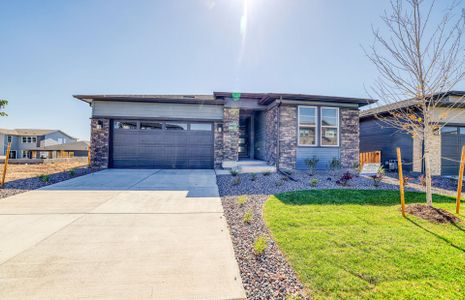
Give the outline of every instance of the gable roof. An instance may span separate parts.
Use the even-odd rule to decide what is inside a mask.
[[[73,139],[76,139],[60,130],[54,129],[1,129],[0,127],[0,134],[10,135],[19,136],[40,136],[47,135],[52,133],[59,132]]]
[[[417,99],[408,99],[402,101],[396,102],[369,109],[360,111],[360,118],[369,118],[381,114],[385,114],[393,110],[395,110],[414,106],[420,103]],[[465,91],[451,91],[444,93],[438,93],[431,96],[432,100],[439,98],[440,97],[443,101],[445,97],[452,96],[456,96],[461,97],[465,96]],[[465,100],[464,103],[459,105],[456,103],[453,104],[458,106],[456,107],[461,107],[465,106]],[[446,102],[442,105],[446,106],[449,104]]]
[[[77,142],[67,143],[63,144],[59,144],[42,147],[41,146],[41,150],[55,150],[59,151],[63,150],[66,151],[87,151],[90,144],[90,142],[86,141],[79,141]]]

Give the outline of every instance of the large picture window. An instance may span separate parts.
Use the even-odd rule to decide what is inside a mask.
[[[321,146],[339,146],[339,109],[332,107],[321,107]]]
[[[316,146],[317,126],[317,108],[309,106],[298,106],[298,146]]]

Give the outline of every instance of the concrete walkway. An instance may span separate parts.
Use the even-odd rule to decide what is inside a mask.
[[[79,298],[102,299],[244,299],[245,295],[218,193],[214,171],[210,170],[121,170],[107,170],[77,178],[40,189],[0,200],[0,299],[75,299]]]

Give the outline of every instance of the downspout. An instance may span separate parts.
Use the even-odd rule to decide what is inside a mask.
[[[282,96],[279,98],[281,99],[276,101],[278,105],[277,106],[277,152],[276,157],[277,159],[276,166],[279,171],[280,153],[280,107],[282,103]]]

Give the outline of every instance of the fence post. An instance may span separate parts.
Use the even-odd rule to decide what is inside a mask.
[[[465,158],[465,146],[462,146],[461,157],[459,172],[458,184],[456,202],[456,213],[459,214],[460,210],[461,195],[462,191],[463,177],[464,168]]]
[[[397,147],[396,152],[397,152],[398,166],[399,181],[400,187],[400,188],[401,208],[403,217],[406,217],[405,212],[405,208],[404,183],[402,168],[401,152],[399,147]]]
[[[1,186],[3,187],[4,185],[5,180],[6,176],[7,169],[9,157],[10,155],[11,146],[11,142],[9,143],[8,144],[5,158],[3,171],[2,178]]]
[[[88,153],[87,157],[88,167],[90,167],[91,163],[91,157],[90,144],[88,147]]]

